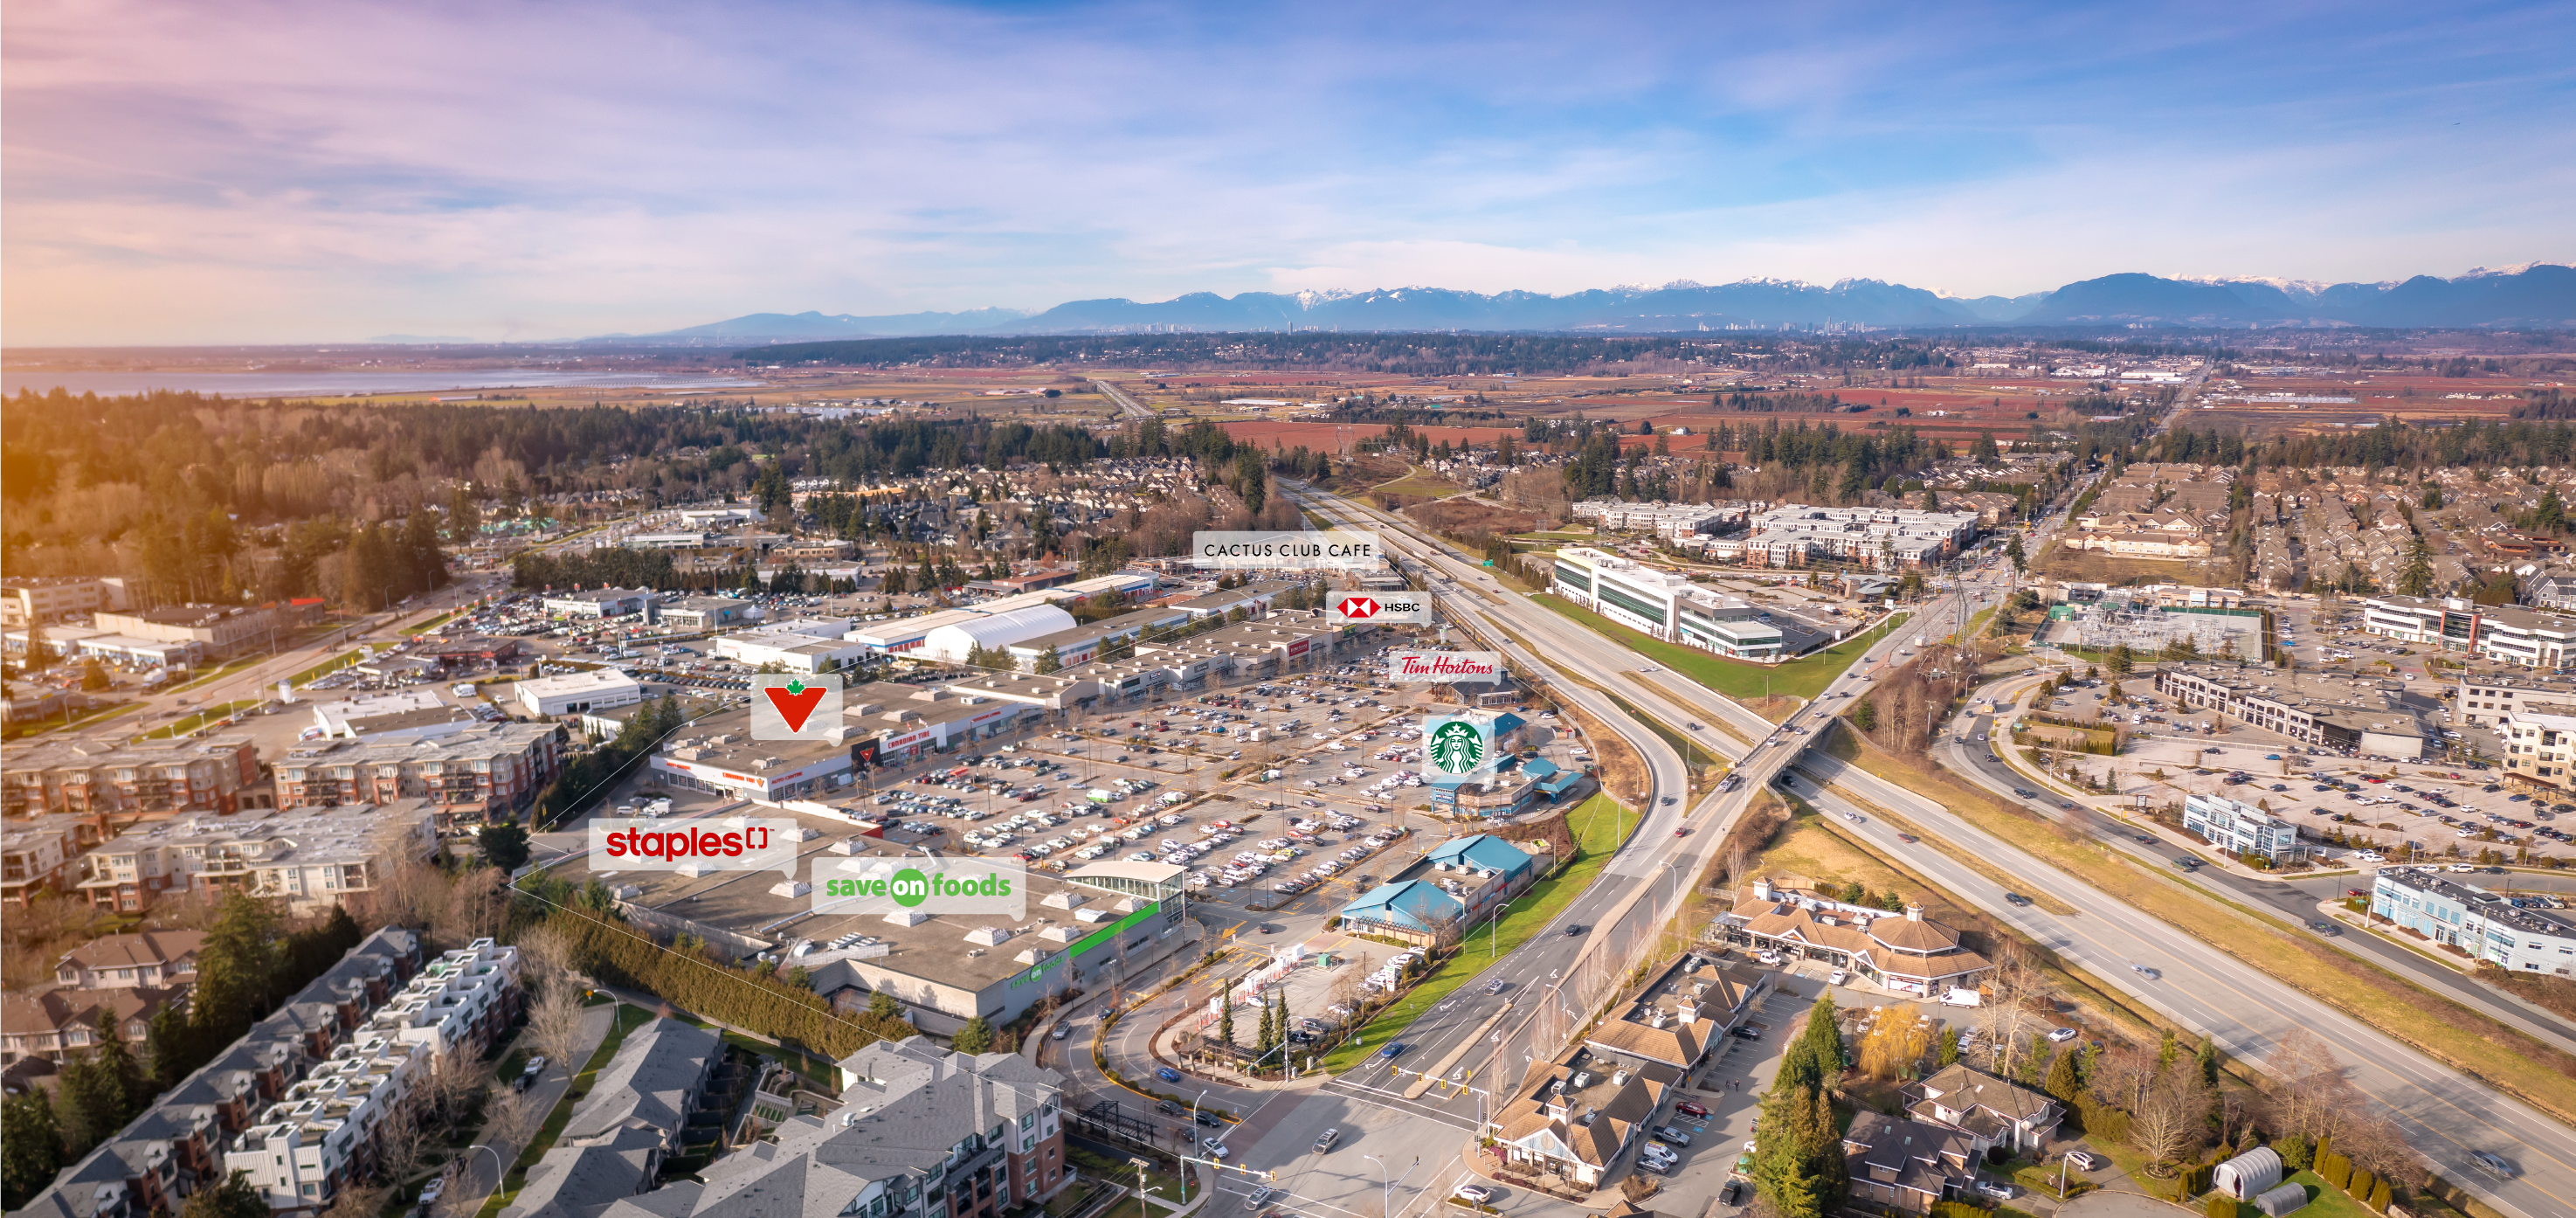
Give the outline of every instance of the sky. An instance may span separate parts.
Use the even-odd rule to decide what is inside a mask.
[[[11,346],[338,342],[391,333],[527,340],[671,329],[759,311],[873,314],[1224,292],[1424,286],[1550,292],[1685,280],[1878,278],[1958,295],[2021,294],[2116,271],[2365,282],[2576,257],[2576,5],[1670,4],[698,3],[15,0],[0,9],[0,340]]]

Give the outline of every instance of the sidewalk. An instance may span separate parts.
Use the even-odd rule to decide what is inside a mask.
[[[477,1129],[474,1144],[458,1152],[459,1171],[440,1207],[451,1214],[474,1214],[486,1207],[510,1168],[516,1165],[527,1141],[483,1142],[483,1130]],[[529,1128],[528,1139],[542,1138],[545,1125],[570,1088],[574,1076],[583,1069],[610,1033],[612,1016],[623,1007],[619,1002],[585,1008],[578,1061],[550,1062],[544,1075],[524,1096],[535,1117]],[[511,1087],[512,1080],[495,1078],[493,1091]]]

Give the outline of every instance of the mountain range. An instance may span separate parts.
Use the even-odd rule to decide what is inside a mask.
[[[1036,313],[1001,308],[872,316],[760,313],[659,334],[607,337],[675,341],[1106,333],[1185,329],[1201,332],[1315,330],[1382,332],[1450,330],[1653,334],[1811,327],[1940,328],[2016,325],[2192,328],[2286,326],[2453,327],[2554,327],[2576,325],[2576,268],[2537,263],[2503,270],[2478,269],[2450,279],[2422,274],[2399,282],[2320,284],[2252,278],[2176,279],[2141,273],[2112,274],[2025,296],[1964,298],[1877,280],[1852,279],[1825,286],[1785,280],[1747,280],[1713,287],[1684,281],[1654,287],[1627,286],[1554,295],[1519,290],[1488,294],[1432,287],[1296,293],[1188,294],[1155,303],[1116,298],[1067,302]]]

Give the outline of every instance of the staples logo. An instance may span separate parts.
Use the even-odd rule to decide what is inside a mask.
[[[1502,657],[1497,652],[1433,652],[1399,651],[1389,653],[1389,678],[1396,681],[1421,683],[1484,682],[1499,680],[1504,672]]]

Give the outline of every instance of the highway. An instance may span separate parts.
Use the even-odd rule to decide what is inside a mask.
[[[1802,759],[1793,789],[1827,814],[1868,818],[1840,826],[2089,973],[2097,984],[2114,989],[2213,1041],[2241,1061],[2258,1064],[2292,1028],[2305,1028],[2327,1043],[2363,1091],[2380,1101],[2413,1147],[2443,1175],[2508,1213],[2537,1217],[2576,1212],[2576,1140],[2552,1118],[2449,1068],[2152,917],[2148,917],[1950,813],[1940,805],[1812,750]],[[2045,895],[2079,911],[2068,918],[2002,900],[2002,889],[1927,843],[1910,843],[1844,792],[1892,811],[2011,876],[2025,895]],[[2471,1149],[2497,1153],[2520,1170],[2519,1179],[2503,1179],[2470,1161]],[[2137,973],[2131,965],[2153,968],[2159,976]]]
[[[2229,958],[2217,957],[2178,929],[2155,921],[1903,791],[1799,747],[1761,748],[1761,754],[1801,754],[1800,763],[1867,799],[1902,812],[2027,884],[2084,912],[2066,920],[2002,901],[1999,888],[1927,846],[1910,846],[1874,829],[1873,843],[2069,959],[2191,1029],[2207,1032],[2234,1055],[2257,1063],[2288,1027],[2307,1026],[2354,1068],[2354,1082],[2381,1102],[2443,1174],[2508,1212],[2525,1216],[2576,1211],[2576,1145],[2565,1126]],[[1431,591],[1455,618],[1493,639],[1531,672],[1550,662],[1614,689],[1652,715],[1718,716],[1745,733],[1768,728],[1748,710],[1675,674],[1648,671],[1656,665],[1546,609],[1504,591],[1480,570],[1384,514],[1339,500],[1309,497],[1319,513],[1349,526],[1376,529],[1386,545],[1436,572]],[[1596,890],[1617,879],[1635,885],[1654,871],[1656,846],[1672,846],[1663,818],[1672,810],[1652,807],[1646,827]],[[1710,830],[1680,841],[1714,843],[1747,794],[1704,799],[1688,819]],[[1835,705],[1860,691],[1909,627],[1872,649],[1825,699]],[[1453,1043],[1474,1011],[1461,1009],[1448,1023],[1411,1035],[1435,1051]],[[2467,1159],[2472,1148],[2497,1152],[2523,1172],[2519,1179],[2501,1179]],[[1552,686],[1609,724],[1619,720],[1594,705],[1607,700],[1569,680]],[[1800,792],[1828,811],[1858,811],[1838,796],[1803,783]],[[1384,1066],[1334,1083],[1385,1089]],[[1548,652],[1546,661],[1511,643],[1495,626],[1505,625]],[[1764,778],[1779,765],[1766,755],[1749,766],[1748,778]],[[2162,970],[2163,980],[2151,981],[2127,968],[2132,961]],[[1742,747],[1711,735],[1712,750],[1740,756]],[[1656,792],[1675,789],[1658,767]],[[1983,599],[1989,589],[1972,586],[1958,594]],[[1946,616],[1934,606],[1920,620],[1928,623]],[[1820,707],[1792,719],[1824,718]],[[2007,593],[2010,584],[1999,579],[1989,590]],[[1499,1052],[1480,1073],[1493,1076]]]
[[[2279,915],[2292,933],[2321,937],[2329,944],[2567,1052],[2576,1053],[2576,1033],[2561,1016],[2507,997],[2405,947],[2346,928],[2331,936],[2318,936],[2308,925],[2320,918],[2317,895],[2286,881],[2258,878],[2210,866],[2195,874],[2184,886],[2208,889],[2235,902]],[[2183,849],[2160,837],[2150,842],[2139,842],[2139,830],[2082,801],[2055,798],[2023,799],[2012,792],[2040,785],[2015,771],[1984,743],[1994,724],[1994,716],[1962,717],[1958,731],[1945,736],[1935,748],[1944,767],[1967,776],[2005,800],[2017,802],[2078,825],[2099,841],[2150,868],[2165,868]],[[2352,877],[2354,885],[2367,887],[2367,875]],[[1978,699],[1995,696],[1981,689]],[[2071,812],[2058,805],[2077,803]]]
[[[1121,418],[1141,418],[1154,417],[1156,412],[1141,405],[1112,383],[1104,380],[1093,380],[1091,385],[1121,407]]]

